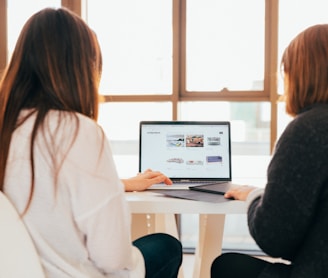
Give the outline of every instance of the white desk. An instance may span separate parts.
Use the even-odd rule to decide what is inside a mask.
[[[187,200],[165,197],[162,195],[147,191],[141,192],[126,193],[132,214],[132,238],[134,239],[146,234],[157,232],[165,232],[178,238],[178,234],[175,216],[175,214],[184,214],[188,213],[200,215],[199,224],[199,237],[195,255],[195,263],[193,273],[193,278],[205,278],[210,277],[210,266],[215,257],[221,254],[225,215],[228,214],[242,214],[246,212],[246,207],[245,202],[237,201],[232,201],[221,203],[213,203]],[[181,271],[178,277],[183,277],[183,272]]]
[[[199,234],[198,243],[196,247],[195,262],[193,273],[193,278],[206,278],[210,277],[210,267],[213,259],[221,253],[225,218],[225,214],[242,214],[246,213],[246,207],[244,202],[237,201],[233,201],[226,203],[212,203],[179,199],[164,197],[158,194],[146,191],[146,192],[125,193],[132,212],[132,238],[134,239],[143,235],[155,232],[165,232],[177,237],[178,235],[175,214],[199,214]],[[265,181],[266,169],[270,160],[270,156],[235,156],[232,160],[232,167],[233,181],[237,183],[246,184],[245,183],[258,186],[263,186]],[[115,156],[115,161],[118,167],[120,176],[123,177],[135,176],[137,167],[137,156]],[[179,278],[183,277],[183,273],[181,270]]]

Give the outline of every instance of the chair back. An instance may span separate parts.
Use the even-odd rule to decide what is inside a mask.
[[[6,196],[0,191],[0,277],[11,278],[31,277],[36,278],[44,278],[45,276],[40,261],[40,259],[33,242],[25,226],[15,208]]]

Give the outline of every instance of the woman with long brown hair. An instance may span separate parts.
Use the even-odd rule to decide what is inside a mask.
[[[167,234],[155,234],[143,237],[132,243],[130,235],[130,215],[123,191],[144,189],[154,183],[161,182],[171,183],[169,179],[161,173],[150,171],[129,179],[122,181],[118,177],[108,142],[101,128],[96,122],[98,114],[98,89],[102,67],[101,51],[95,34],[81,18],[68,10],[47,8],[33,15],[24,25],[9,63],[3,75],[0,86],[0,188],[8,197],[20,213],[40,255],[46,277],[146,277],[176,277],[182,260],[181,242]]]

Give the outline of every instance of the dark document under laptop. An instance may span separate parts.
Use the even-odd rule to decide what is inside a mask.
[[[149,169],[156,171],[160,171],[169,177],[173,182],[173,186],[168,186],[164,184],[155,184],[148,189],[188,189],[192,187],[206,184],[231,183],[231,153],[230,122],[224,121],[140,121],[139,146],[139,173]],[[228,186],[224,186],[225,191]]]

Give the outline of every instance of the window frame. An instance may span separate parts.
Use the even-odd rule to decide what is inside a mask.
[[[214,92],[203,91],[192,92],[186,90],[186,10],[187,0],[172,0],[172,5],[173,9],[172,13],[173,37],[173,67],[172,71],[173,77],[172,94],[168,95],[119,95],[103,96],[104,102],[171,102],[172,106],[172,120],[178,120],[178,108],[180,102],[189,101],[210,101],[253,102],[270,102],[271,110],[270,133],[270,151],[272,152],[277,136],[277,111],[278,92],[277,81],[278,65],[277,61],[278,49],[278,14],[279,0],[265,0],[265,34],[264,51],[265,55],[264,60],[264,88],[260,91],[230,91],[226,89]],[[7,63],[7,43],[8,39],[7,34],[7,5],[6,0],[0,0],[0,77],[3,72]],[[61,5],[73,11],[79,15],[85,18],[86,4],[88,0],[62,0]]]

